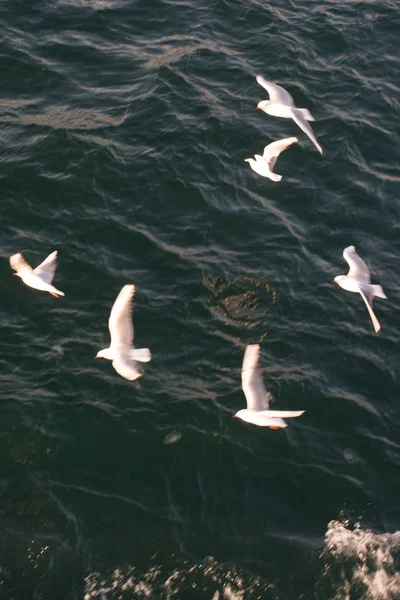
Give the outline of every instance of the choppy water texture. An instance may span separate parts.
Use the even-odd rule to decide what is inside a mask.
[[[25,2],[18,0],[0,5],[2,81],[0,110],[1,188],[0,489],[0,596],[4,600],[122,598],[234,600],[395,600],[400,598],[400,476],[400,408],[398,391],[400,218],[399,214],[400,68],[398,37],[400,13],[398,1],[188,0],[88,0]],[[118,292],[125,283],[136,283],[135,321],[137,346],[150,348],[154,356],[141,379],[129,383],[118,376],[109,362],[92,360],[108,344],[107,316]],[[282,432],[258,428],[231,418],[245,404],[239,376],[244,349],[247,343],[261,343],[266,384],[277,408],[308,411]],[[348,270],[341,251],[353,243],[389,297],[374,304],[383,332],[376,337],[362,298],[333,286],[333,277]],[[312,124],[324,151],[323,157],[293,122],[267,116],[254,108],[267,94],[254,80],[257,73],[288,88],[298,106],[309,108],[317,120]],[[55,284],[67,294],[61,300],[29,289],[13,276],[7,258],[20,250],[34,266],[56,248],[60,252]],[[259,177],[243,162],[272,140],[296,134],[301,141],[282,154],[275,170],[284,176],[279,185]]]

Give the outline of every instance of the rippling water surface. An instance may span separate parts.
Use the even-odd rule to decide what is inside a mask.
[[[400,490],[399,317],[399,254],[400,8],[397,1],[199,0],[89,0],[17,2],[0,6],[2,83],[0,108],[1,196],[0,296],[1,470],[0,597],[6,599],[74,600],[132,598],[223,600],[395,600],[400,598]],[[136,283],[135,332],[138,347],[149,346],[154,357],[141,379],[130,383],[117,375],[109,362],[92,360],[108,343],[107,316],[118,292],[125,283]],[[247,343],[261,343],[265,379],[275,407],[308,411],[282,431],[258,428],[231,418],[244,404],[239,371]],[[376,337],[362,299],[333,285],[333,277],[347,271],[342,249],[352,243],[370,266],[374,283],[381,283],[389,299],[374,302],[383,333]],[[298,106],[308,107],[317,120],[312,124],[324,151],[323,157],[292,121],[270,117],[254,108],[268,94],[254,81],[257,73],[288,88]],[[35,266],[56,248],[60,251],[55,283],[67,295],[59,300],[28,288],[13,276],[7,258],[19,251]],[[296,134],[301,141],[282,154],[275,170],[284,176],[280,184],[259,177],[243,162],[271,141]]]

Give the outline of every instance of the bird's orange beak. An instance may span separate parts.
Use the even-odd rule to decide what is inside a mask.
[[[94,358],[96,359],[101,358],[101,356],[100,358],[97,354]]]
[[[14,276],[18,276],[18,274],[17,273],[13,273]]]

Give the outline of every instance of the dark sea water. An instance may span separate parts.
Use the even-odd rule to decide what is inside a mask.
[[[399,44],[400,6],[397,0],[229,0],[125,0],[3,1],[0,7],[1,96],[0,109],[1,188],[0,403],[0,600],[158,599],[163,600],[396,600],[400,598],[400,406],[399,398],[400,288],[400,57]],[[134,314],[136,346],[151,348],[153,358],[140,379],[131,383],[118,376],[110,362],[92,360],[109,343],[108,315],[119,290],[128,282],[137,285]],[[261,343],[264,378],[275,408],[308,411],[279,432],[253,426],[231,417],[245,405],[240,376],[244,349],[248,343]],[[342,250],[353,243],[370,267],[373,283],[381,283],[389,299],[374,301],[383,332],[376,336],[362,298],[332,284],[334,276],[348,272]],[[258,73],[288,89],[299,107],[307,107],[316,119],[312,126],[324,150],[323,157],[293,121],[271,117],[254,108],[268,95],[254,80]],[[61,299],[30,289],[12,275],[8,256],[20,251],[34,267],[57,248],[60,263],[53,283],[67,295]],[[244,161],[271,141],[296,134],[300,141],[281,155],[276,167],[281,184],[257,176]]]

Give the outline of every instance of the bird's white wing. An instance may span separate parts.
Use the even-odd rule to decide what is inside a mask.
[[[112,364],[117,373],[126,379],[132,381],[138,378],[142,375],[142,371],[140,370],[136,361],[126,357],[121,357],[114,360]]]
[[[356,251],[355,246],[350,246],[345,248],[343,252],[343,256],[350,268],[347,276],[353,277],[359,279],[366,279],[368,283],[370,280],[370,273],[368,267],[364,261],[360,257]]]
[[[44,281],[50,285],[53,280],[54,276],[57,265],[57,259],[58,251],[54,251],[39,265],[32,271]]]
[[[264,384],[260,367],[259,368],[260,346],[258,345],[248,345],[245,351],[242,368],[242,388],[247,401],[247,408],[250,410],[259,410],[257,411],[267,410],[269,406],[268,397]]]
[[[300,416],[305,412],[304,410],[296,411],[274,411],[266,410],[268,411],[264,411],[260,414],[270,417],[268,418],[292,418]]]
[[[373,323],[374,329],[377,334],[381,331],[381,327],[379,322],[372,308],[372,302],[373,296],[370,296],[367,291],[362,287],[364,286],[360,286],[360,294],[362,297],[366,305],[372,321]]]
[[[121,290],[115,301],[110,314],[108,325],[111,337],[110,347],[122,354],[131,350],[134,336],[132,319],[133,301],[135,290],[135,285],[125,285]]]
[[[17,272],[19,272],[18,273],[23,271],[28,272],[32,272],[32,268],[30,267],[23,257],[21,253],[17,253],[17,254],[12,255],[9,260],[11,268]]]
[[[263,158],[269,162],[271,168],[272,170],[281,152],[283,151],[295,142],[299,142],[297,137],[288,137],[274,142],[266,146],[263,153]]]
[[[257,82],[268,92],[271,102],[272,102],[289,106],[294,106],[293,100],[289,92],[280,86],[266,80],[259,74],[256,78]]]
[[[296,123],[308,136],[317,148],[322,155],[323,153],[322,148],[318,142],[313,131],[311,127],[308,123],[303,117],[300,112],[298,112],[295,108],[290,111],[291,115],[293,119]]]

